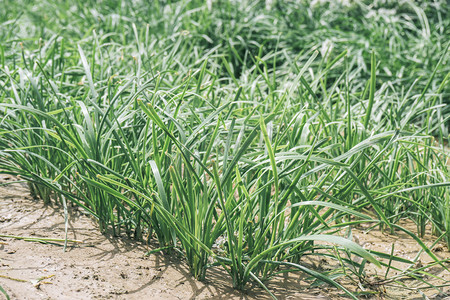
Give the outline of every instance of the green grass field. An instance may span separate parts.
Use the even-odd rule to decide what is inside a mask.
[[[364,224],[390,232],[405,232],[443,268],[448,268],[448,261],[438,259],[421,239],[428,229],[450,248],[450,153],[448,146],[450,123],[450,64],[449,57],[450,13],[447,1],[224,1],[69,1],[51,0],[35,1],[0,1],[0,13],[0,172],[15,175],[28,182],[33,193],[45,203],[57,202],[67,211],[76,204],[98,220],[99,230],[155,243],[168,255],[181,252],[193,276],[204,281],[207,268],[221,266],[229,275],[234,288],[243,289],[251,282],[266,288],[265,282],[285,266],[292,272],[300,272],[341,289],[353,298],[363,295],[350,292],[339,283],[341,277],[363,278],[366,264],[390,266],[392,260],[405,264],[401,274],[415,278],[427,275],[423,268],[414,269],[415,261],[402,259],[388,253],[368,252],[352,240],[352,228]],[[323,249],[334,249],[332,257],[341,262],[341,269],[326,273],[302,265],[304,255],[323,255]],[[417,226],[415,231],[406,230],[398,224],[402,220],[410,220]]]

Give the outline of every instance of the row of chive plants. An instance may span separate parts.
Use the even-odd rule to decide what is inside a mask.
[[[438,51],[429,77],[409,84],[407,92],[399,91],[394,82],[385,79],[379,71],[393,66],[382,60],[377,62],[378,52],[349,49],[339,52],[312,47],[297,54],[278,37],[273,37],[272,47],[254,43],[257,54],[234,46],[208,49],[195,34],[179,28],[172,35],[155,39],[150,26],[141,27],[131,22],[118,28],[112,15],[103,16],[104,26],[79,40],[53,34],[44,45],[37,39],[38,48],[2,49],[0,121],[0,170],[18,176],[29,182],[32,192],[45,202],[57,201],[67,210],[75,203],[97,219],[101,231],[120,235],[122,231],[137,238],[158,241],[158,248],[169,253],[175,249],[184,255],[194,277],[203,280],[209,267],[220,266],[229,273],[234,287],[243,289],[250,280],[266,288],[264,282],[279,271],[282,266],[305,273],[349,292],[333,279],[349,272],[321,274],[301,262],[304,255],[326,255],[343,262],[342,267],[361,277],[366,261],[379,265],[389,265],[386,257],[412,266],[414,262],[374,251],[370,253],[351,241],[351,229],[363,223],[386,230],[407,232],[438,263],[443,264],[420,239],[429,223],[438,239],[450,243],[450,224],[448,151],[435,140],[444,141],[448,119],[443,101],[449,76],[442,78],[449,52],[444,48]],[[401,219],[412,219],[417,225],[417,232],[408,231],[397,224]],[[225,8],[217,18],[239,12]],[[186,3],[184,14],[191,16],[198,12],[186,9],[193,3]],[[368,66],[368,78],[362,79],[364,72],[361,63]],[[356,263],[352,255],[363,256],[363,263]],[[409,270],[403,273],[414,277],[417,272]],[[264,37],[264,21],[259,27]]]

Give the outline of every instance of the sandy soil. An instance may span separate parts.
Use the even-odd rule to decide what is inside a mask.
[[[12,299],[269,299],[267,293],[257,287],[249,286],[249,291],[241,292],[233,290],[227,274],[218,268],[209,270],[206,283],[197,281],[190,276],[185,262],[178,258],[155,253],[147,258],[144,254],[153,247],[125,238],[118,238],[100,234],[96,225],[89,217],[75,210],[70,215],[69,239],[84,241],[68,248],[64,253],[62,243],[50,243],[46,244],[9,238],[0,238],[0,284],[8,293]],[[0,234],[31,237],[64,238],[64,221],[62,209],[43,205],[41,201],[33,200],[25,184],[17,183],[2,186],[1,184],[16,179],[5,175],[0,175]],[[312,287],[298,275],[293,274],[276,277],[267,284],[279,299],[342,299],[342,292],[326,286]],[[411,258],[418,250],[417,245],[405,236],[391,236],[371,231],[368,235],[361,229],[355,231],[354,235],[362,246],[372,249],[390,251],[392,242],[396,243],[395,254]],[[392,282],[374,287],[381,292],[375,298],[392,299],[424,299],[418,291],[398,288],[400,283],[412,288],[423,286],[424,282],[416,281]],[[436,275],[436,279],[431,279],[434,284],[445,284],[445,280],[450,280],[450,274],[441,267],[434,267],[427,271]],[[423,290],[430,299],[450,299],[445,293],[449,293],[448,287],[443,287],[440,292],[432,289]],[[320,269],[335,268],[336,264],[328,261],[311,259],[307,263]],[[446,246],[438,245],[435,254],[442,258],[450,256]],[[376,273],[385,274],[383,270],[369,270],[368,280],[374,280]],[[356,284],[349,282],[342,282],[354,291],[358,289]],[[425,264],[431,260],[422,254],[421,263]],[[0,293],[0,299],[5,298]]]

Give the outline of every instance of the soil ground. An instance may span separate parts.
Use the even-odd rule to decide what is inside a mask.
[[[76,245],[70,244],[65,253],[60,242],[46,244],[12,238],[0,238],[0,284],[7,292],[12,299],[259,299],[269,299],[268,294],[258,287],[250,286],[248,291],[241,292],[232,289],[228,274],[220,269],[209,269],[206,282],[198,282],[190,276],[186,263],[178,258],[161,254],[143,255],[155,247],[122,237],[119,238],[100,234],[94,221],[74,208],[69,217],[69,239],[84,241]],[[42,201],[32,199],[25,183],[3,184],[17,179],[5,175],[0,175],[0,235],[8,235],[28,237],[64,238],[64,220],[62,208],[43,205]],[[324,285],[312,287],[301,276],[294,274],[284,275],[271,280],[267,285],[279,299],[339,299],[343,297],[342,292]],[[367,233],[362,229],[354,231],[355,240],[368,249],[390,252],[392,243],[395,242],[395,254],[410,259],[420,250],[413,240],[404,235],[392,236],[373,230]],[[379,291],[374,298],[391,299],[424,299],[421,293],[416,289],[425,285],[422,281],[406,280],[373,287]],[[441,267],[433,267],[426,270],[436,276],[423,279],[436,285],[449,285],[450,274]],[[439,289],[420,289],[431,299],[450,299],[448,286]],[[336,264],[326,260],[307,259],[305,263],[323,270],[335,268]],[[450,254],[444,245],[434,246],[435,255],[441,258],[449,258]],[[385,270],[376,270],[368,267],[368,281],[375,279],[377,274],[384,274]],[[357,290],[357,284],[349,282],[341,282],[352,290]],[[424,265],[431,261],[426,255],[422,255],[420,263]],[[425,237],[425,242],[431,246],[432,237]],[[401,288],[402,283],[408,288]],[[0,293],[0,300],[5,297]]]

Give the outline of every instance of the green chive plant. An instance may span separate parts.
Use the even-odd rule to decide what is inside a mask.
[[[392,232],[405,231],[438,264],[447,268],[421,239],[431,225],[434,236],[450,245],[450,182],[448,140],[448,82],[450,78],[448,59],[448,12],[443,1],[416,3],[408,1],[369,4],[359,1],[350,3],[274,2],[271,7],[256,1],[212,1],[212,7],[202,1],[159,1],[155,3],[96,1],[68,3],[54,0],[31,4],[7,1],[8,10],[0,11],[0,172],[21,176],[45,203],[57,201],[66,211],[75,204],[97,219],[101,231],[158,243],[155,251],[183,254],[194,278],[205,280],[209,268],[220,266],[227,271],[235,288],[243,289],[253,281],[269,292],[265,283],[285,266],[292,272],[302,272],[345,291],[351,297],[357,297],[341,285],[339,276],[355,276],[362,280],[366,263],[391,268],[392,260],[406,265],[399,275],[415,278],[424,270],[410,267],[416,262],[376,251],[367,251],[352,240],[352,228],[364,224]],[[304,263],[304,256],[329,256],[342,266],[336,273],[318,272]],[[416,223],[417,231],[412,233],[399,225],[403,219]]]

